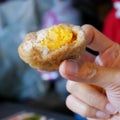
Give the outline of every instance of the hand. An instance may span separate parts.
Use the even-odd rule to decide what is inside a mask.
[[[68,96],[68,97],[66,101],[68,108],[77,113],[89,118],[89,120],[97,120],[97,118],[102,118],[98,120],[119,120],[120,118],[120,114],[118,113],[120,110],[120,58],[120,48],[119,44],[115,43],[107,38],[93,27],[89,25],[85,25],[81,28],[85,31],[87,43],[87,47],[99,52],[99,56],[96,57],[88,53],[87,53],[78,60],[77,61],[73,60],[65,60],[60,66],[59,70],[61,74],[64,78],[69,79],[67,84],[67,90],[72,94]],[[94,118],[95,119],[90,119],[90,118]]]

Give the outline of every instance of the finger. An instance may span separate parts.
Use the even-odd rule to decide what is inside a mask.
[[[98,118],[108,118],[111,116],[107,114],[94,108],[95,107],[92,107],[79,100],[75,97],[71,95],[70,94],[67,98],[66,103],[67,107],[74,112],[81,115],[85,117]]]
[[[86,51],[83,56],[78,59],[79,62],[82,63],[90,61],[88,62],[94,62],[95,60],[95,56]]]
[[[94,85],[101,87],[105,89],[107,93],[107,96],[110,102],[112,102],[113,106],[111,105],[109,106],[112,106],[108,108],[111,113],[113,114],[117,111],[115,110],[120,110],[119,106],[118,105],[119,101],[118,100],[119,96],[118,92],[120,80],[119,81],[120,76],[120,72],[119,69],[116,69],[98,66],[94,64],[90,63],[86,63],[81,66],[78,62],[70,61],[71,60],[66,60],[60,65],[60,69],[59,70],[62,76],[66,78],[74,81],[81,82]]]
[[[113,41],[112,41],[100,32],[92,26],[90,25],[83,25],[81,28],[84,30],[87,43],[88,47],[96,51],[101,52],[105,51],[107,49],[113,45]]]
[[[99,86],[105,89],[109,89],[109,86],[116,84],[117,84],[120,77],[120,73],[119,69],[108,68],[96,65],[96,64],[89,63],[85,63],[81,65],[77,62],[75,61],[67,60],[63,62],[60,66],[59,70],[62,76],[68,79],[73,80],[78,82],[82,82],[95,85]]]
[[[113,45],[109,48],[105,50],[102,54],[98,55],[100,56],[96,58],[99,58],[99,62],[101,59],[101,61],[103,65],[103,66],[112,67],[120,67],[120,61],[119,63],[120,59],[120,45],[119,44],[115,44]],[[107,57],[108,56],[110,57]]]
[[[80,100],[84,101],[86,103],[91,106],[97,108],[95,109],[100,109],[100,110],[110,114],[110,113],[107,109],[107,107],[109,104],[107,99],[104,93],[103,94],[103,90],[101,87],[101,89],[95,86],[92,86],[87,84],[74,82],[75,81],[68,81],[66,87],[68,92],[69,92],[73,95]],[[102,104],[99,104],[100,103]]]
[[[92,26],[90,25],[83,25],[82,28],[85,32],[86,40],[89,48],[93,49],[94,50],[99,52],[100,53],[100,57],[103,63],[103,65],[107,66],[111,66],[113,67],[115,66],[120,67],[120,45],[114,42],[105,36],[100,32]],[[105,56],[110,56],[108,57]]]

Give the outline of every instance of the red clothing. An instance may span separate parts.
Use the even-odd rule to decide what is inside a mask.
[[[114,7],[107,16],[104,23],[103,28],[103,33],[107,36],[112,40],[120,44],[120,18],[118,18],[117,19],[116,14],[117,11]],[[117,1],[119,0],[115,0],[113,1]]]

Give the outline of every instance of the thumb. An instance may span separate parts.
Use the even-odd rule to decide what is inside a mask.
[[[67,60],[65,61],[60,65],[60,69],[59,70],[62,76],[66,78],[67,79],[74,80],[72,81],[82,82],[94,85],[101,87],[105,89],[109,89],[110,86],[114,84],[118,85],[118,82],[120,86],[120,79],[119,81],[120,75],[120,70],[118,69],[106,67],[101,66],[91,63],[85,63],[81,65],[79,62],[71,60]]]

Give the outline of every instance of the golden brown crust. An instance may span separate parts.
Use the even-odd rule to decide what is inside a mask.
[[[83,54],[85,49],[86,43],[84,35],[84,33],[80,28],[79,26],[75,26],[70,24],[59,24],[63,26],[63,27],[67,27],[73,30],[77,35],[77,42],[75,43],[68,44],[60,48],[53,51],[51,51],[46,48],[41,46],[39,42],[37,40],[37,35],[42,32],[45,32],[49,29],[44,29],[37,32],[30,33],[26,36],[24,40],[19,47],[18,50],[19,55],[21,59],[27,63],[32,67],[36,69],[41,70],[51,71],[58,70],[60,64],[63,60],[70,59],[75,59],[79,57],[79,56]]]

